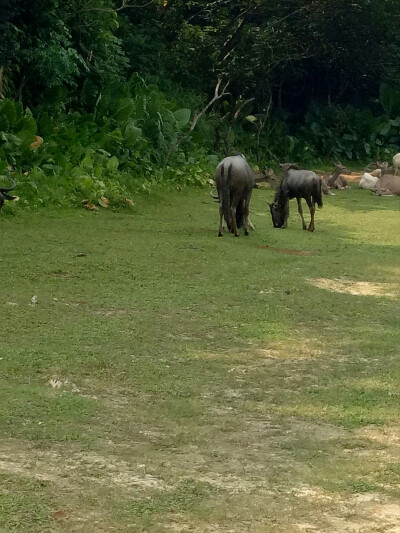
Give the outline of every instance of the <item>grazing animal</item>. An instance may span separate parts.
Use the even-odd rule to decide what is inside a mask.
[[[286,228],[289,211],[289,199],[297,198],[298,210],[302,220],[303,230],[314,231],[315,227],[314,225],[315,203],[321,208],[323,206],[322,195],[322,183],[320,178],[313,171],[301,170],[295,168],[291,165],[281,165],[285,172],[277,192],[273,203],[269,205],[274,228]],[[304,219],[301,202],[302,197],[305,199],[309,208],[311,217],[310,223],[307,229]]]
[[[400,167],[400,153],[398,153],[393,156],[393,161],[394,175],[398,176],[398,172]]]
[[[365,171],[359,183],[359,187],[363,189],[367,189],[371,190],[375,187],[377,183],[379,178]]]
[[[8,194],[7,193],[15,188],[16,185],[14,180],[11,177],[10,179],[12,183],[11,187],[5,188],[0,188],[0,211],[2,208],[5,200],[17,200],[18,198],[17,196],[13,196]]]
[[[215,177],[215,181],[218,193],[220,220],[219,231],[218,236],[223,236],[222,230],[223,218],[225,219],[229,231],[238,237],[238,229],[244,225],[244,234],[248,237],[249,217],[249,205],[251,197],[255,184],[255,179],[253,171],[243,155],[225,157],[216,168]]]

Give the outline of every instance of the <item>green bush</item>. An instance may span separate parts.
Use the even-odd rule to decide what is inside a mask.
[[[11,100],[0,101],[0,149],[1,173],[4,177],[11,172],[18,185],[18,193],[21,198],[21,205],[38,206],[54,203],[60,205],[79,205],[85,198],[91,203],[98,203],[103,196],[109,198],[112,204],[124,205],[126,198],[131,196],[138,190],[148,190],[156,183],[204,185],[215,165],[218,157],[208,155],[199,136],[196,141],[189,139],[177,148],[179,138],[187,131],[192,112],[174,99],[168,99],[155,85],[147,86],[141,78],[133,76],[127,84],[117,83],[108,86],[96,95],[91,112],[75,111],[66,111],[59,101],[66,98],[66,91],[54,89],[45,106],[38,107],[35,111],[35,118],[30,110]],[[89,105],[89,85],[84,85],[81,96],[82,101]]]

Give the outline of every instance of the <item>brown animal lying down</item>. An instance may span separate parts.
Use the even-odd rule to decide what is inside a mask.
[[[375,186],[371,189],[375,194],[380,196],[384,195],[393,196],[393,195],[400,196],[400,177],[392,174],[385,174],[379,178]]]
[[[269,168],[267,171],[263,170],[259,171],[254,171],[255,182],[255,188],[259,188],[258,183],[263,182],[267,182],[271,187],[271,188],[275,189],[279,186],[279,182],[277,178],[274,173],[273,169]]]
[[[331,173],[325,174],[322,178],[322,189],[324,194],[330,194],[329,189],[344,189],[349,187],[347,180],[340,174],[351,174],[351,171],[339,162],[334,162],[334,169]]]

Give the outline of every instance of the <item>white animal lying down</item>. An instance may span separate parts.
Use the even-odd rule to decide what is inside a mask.
[[[362,177],[359,183],[359,187],[363,189],[368,189],[370,190],[375,187],[377,183],[379,178],[371,175],[370,173],[365,172]]]

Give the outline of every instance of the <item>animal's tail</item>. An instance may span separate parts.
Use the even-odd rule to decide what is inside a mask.
[[[229,231],[231,231],[232,226],[230,204],[230,185],[231,169],[231,165],[229,166],[228,171],[227,177],[225,180],[225,169],[223,164],[220,169],[221,177],[220,203],[221,205],[223,214]]]
[[[242,199],[237,206],[236,209],[236,225],[238,229],[242,227],[244,224],[244,219],[243,204]],[[227,184],[229,188],[230,191],[231,189],[232,165],[232,164],[230,164],[228,169],[227,180]],[[239,155],[245,159],[243,155],[241,154]],[[231,228],[228,229],[231,230]]]
[[[315,183],[313,197],[314,195],[314,199],[320,209],[321,208],[323,207],[322,190],[322,181],[319,177],[318,179]]]
[[[236,222],[237,228],[241,228],[244,224],[244,218],[243,205],[243,201],[241,200],[238,205],[236,209]]]

